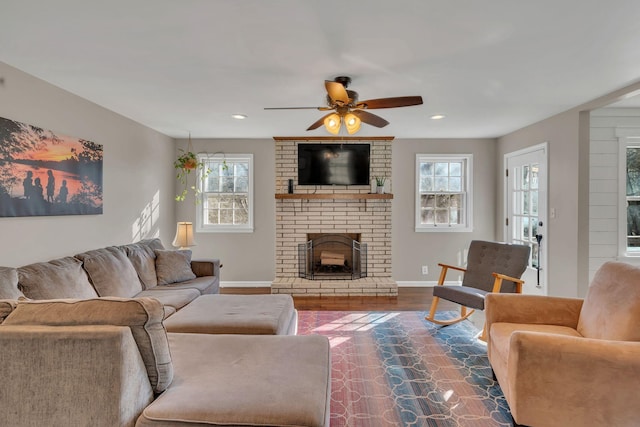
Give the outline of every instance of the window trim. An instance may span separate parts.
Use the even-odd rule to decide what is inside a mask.
[[[452,154],[416,154],[415,169],[415,188],[414,192],[415,202],[415,232],[473,232],[473,178],[473,154]],[[465,198],[465,207],[462,211],[462,215],[464,219],[463,224],[455,226],[441,226],[422,224],[420,222],[421,215],[420,184],[420,163],[428,160],[440,161],[445,160],[449,162],[462,160],[465,165],[465,174],[463,182]]]
[[[204,191],[204,182],[201,178],[202,174],[202,170],[198,171],[197,181],[199,190],[198,198],[198,202],[196,206],[196,232],[207,233],[250,233],[254,232],[254,169],[253,154],[225,154],[221,157],[204,153],[197,155],[199,162],[216,161],[248,161],[249,166],[248,171],[249,176],[248,183],[248,202],[249,206],[248,213],[248,224],[233,225],[223,224],[225,225],[205,224],[203,220],[204,216],[205,203],[204,202],[206,194]]]
[[[627,243],[627,214],[627,179],[626,175],[627,163],[627,148],[632,147],[640,148],[640,131],[634,128],[630,129],[616,128],[616,135],[618,142],[618,222],[618,256],[622,258],[640,258],[640,247],[636,250],[629,250]]]

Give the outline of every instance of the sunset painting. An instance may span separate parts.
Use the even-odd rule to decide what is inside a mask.
[[[86,140],[56,134],[51,131],[0,117],[0,217],[102,214],[103,206],[102,172],[103,164],[103,152],[102,145]]]

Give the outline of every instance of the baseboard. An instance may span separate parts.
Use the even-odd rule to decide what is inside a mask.
[[[272,281],[220,281],[220,287],[225,288],[225,287],[232,288],[259,288],[266,287],[270,288]]]
[[[437,286],[438,282],[436,281],[397,281],[398,287],[430,287]],[[448,281],[443,284],[446,286],[458,286],[462,284],[458,281]]]
[[[271,281],[220,281],[220,287],[225,288],[254,288],[271,287]],[[437,281],[397,281],[398,287],[432,287],[437,285]],[[445,282],[445,286],[457,286],[461,284],[460,282],[456,281],[449,281]]]

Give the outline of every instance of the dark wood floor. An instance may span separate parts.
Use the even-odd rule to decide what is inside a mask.
[[[294,297],[294,303],[297,310],[356,311],[428,311],[432,300],[432,287],[426,288],[399,288],[397,297],[349,297],[345,296],[333,297]],[[221,288],[221,294],[270,294],[270,288],[264,287],[262,288]],[[457,308],[455,304],[442,300],[437,310],[449,310]]]

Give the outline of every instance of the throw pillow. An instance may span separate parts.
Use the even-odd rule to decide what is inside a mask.
[[[14,300],[0,300],[0,324],[2,324],[5,319],[15,308],[17,304],[18,303]]]
[[[129,298],[134,296],[142,291],[142,286],[134,267],[125,254],[123,250],[115,247],[110,247],[76,255],[76,258],[83,259],[83,266],[99,296],[103,297],[108,296],[113,296]]]
[[[51,261],[32,264],[18,268],[19,285],[24,295],[31,299],[38,300],[62,298],[77,298],[81,299],[90,298],[94,298],[98,296],[90,282],[86,273],[82,267],[82,262],[76,258],[70,257],[65,257]]]
[[[0,267],[0,299],[5,299],[16,300],[20,297],[25,295],[18,289],[18,273],[15,268],[5,267]]]
[[[95,298],[83,300],[59,300],[18,302],[16,307],[13,311],[4,321],[3,325],[36,325],[59,326],[98,325],[112,325],[129,327],[135,340],[145,365],[150,382],[155,392],[159,393],[163,391],[170,385],[173,378],[173,369],[166,331],[162,322],[164,314],[164,309],[161,303],[152,298],[125,299],[121,298]]]
[[[155,264],[157,277],[158,285],[163,285],[195,279],[196,277],[191,268],[191,258],[192,252],[189,250],[179,250],[175,251],[167,250],[155,250],[156,258]]]
[[[155,253],[150,247],[136,243],[123,246],[130,261],[133,265],[136,271],[144,289],[148,289],[157,286],[157,278],[155,266]]]

